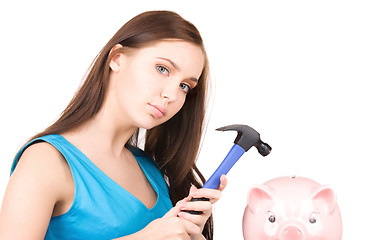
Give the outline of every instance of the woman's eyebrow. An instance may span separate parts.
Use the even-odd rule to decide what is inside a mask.
[[[162,57],[158,57],[156,58],[161,59],[169,62],[177,71],[181,71],[179,66],[171,60],[167,58]],[[192,78],[188,78],[191,80],[197,83],[198,83],[198,79],[197,79],[193,77],[190,77]]]
[[[177,71],[181,71],[180,67],[175,63],[171,60],[167,58],[159,57],[157,58],[160,59],[161,59],[169,62]]]

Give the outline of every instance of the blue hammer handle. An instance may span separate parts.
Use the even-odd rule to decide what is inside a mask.
[[[234,144],[223,161],[222,162],[212,175],[206,182],[203,186],[203,188],[217,189],[220,183],[220,177],[224,174],[226,175],[233,166],[243,154],[244,154],[245,150],[237,144]]]

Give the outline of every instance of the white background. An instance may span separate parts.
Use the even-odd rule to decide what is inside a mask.
[[[0,169],[0,194],[1,200],[8,180],[12,159],[18,148],[32,135],[42,130],[54,121],[73,96],[93,58],[118,29],[132,17],[144,11],[166,9],[175,11],[196,25],[204,39],[211,65],[213,83],[210,119],[198,163],[207,179],[211,175],[231,147],[236,134],[231,132],[216,132],[217,127],[236,123],[247,124],[259,131],[263,140],[273,147],[272,153],[266,158],[261,157],[254,148],[245,154],[228,174],[229,184],[222,197],[215,207],[215,239],[242,239],[242,217],[246,202],[247,191],[252,184],[259,184],[274,177],[294,175],[309,177],[323,184],[330,184],[336,189],[343,218],[345,240],[360,239],[366,237],[366,221],[368,213],[367,137],[368,133],[367,95],[368,63],[368,9],[366,1],[349,0],[343,1],[288,1],[284,0],[262,1],[119,1],[1,1],[0,6],[0,71],[1,87],[0,102],[1,106]]]

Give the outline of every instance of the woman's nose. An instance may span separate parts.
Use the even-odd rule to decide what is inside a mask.
[[[168,84],[164,86],[161,93],[161,97],[169,101],[169,102],[173,102],[173,101],[177,100],[180,88],[179,90],[179,88],[177,84]]]

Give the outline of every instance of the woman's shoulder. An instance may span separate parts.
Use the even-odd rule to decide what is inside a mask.
[[[41,168],[44,166],[52,167],[51,166],[65,161],[62,155],[54,146],[47,142],[43,141],[38,141],[31,144],[24,149],[19,159],[18,165],[27,162],[31,163],[32,165],[36,165]]]
[[[46,184],[45,188],[48,188],[59,195],[59,192],[63,192],[62,190],[65,184],[65,178],[70,176],[72,179],[70,170],[68,165],[62,154],[52,145],[50,143],[43,141],[39,141],[27,146],[20,157],[12,175],[20,179],[26,179],[32,176],[38,176],[33,178],[35,182],[41,186]]]

